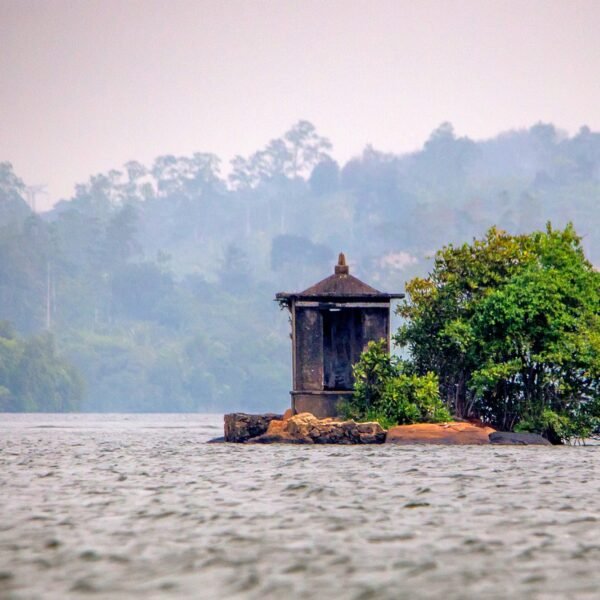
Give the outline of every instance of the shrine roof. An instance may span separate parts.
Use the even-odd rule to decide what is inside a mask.
[[[288,302],[293,299],[327,299],[331,300],[340,299],[350,300],[355,299],[378,301],[388,301],[393,298],[404,298],[404,293],[388,293],[382,292],[367,284],[349,273],[349,268],[346,262],[344,254],[340,253],[338,261],[333,274],[313,285],[301,292],[295,293],[281,292],[276,295],[276,299],[281,302]]]

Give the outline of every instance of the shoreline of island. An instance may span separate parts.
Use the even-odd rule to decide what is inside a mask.
[[[284,414],[266,413],[262,414],[232,413],[224,414],[224,436],[209,441],[213,443],[220,442],[251,444],[287,444],[310,445],[326,444],[349,445],[375,445],[380,444],[413,445],[534,445],[552,446],[550,442],[541,435],[533,433],[507,432],[498,431],[482,423],[463,421],[452,421],[441,423],[418,423],[393,426],[386,430],[377,422],[358,422],[352,419],[330,418],[319,419],[309,412],[294,414],[289,408]]]

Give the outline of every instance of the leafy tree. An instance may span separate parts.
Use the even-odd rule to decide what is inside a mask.
[[[250,187],[256,187],[259,183],[275,179],[288,178],[293,179],[303,176],[308,176],[317,164],[327,160],[331,160],[328,154],[332,147],[331,142],[318,134],[314,126],[310,122],[302,120],[297,123],[280,138],[271,140],[265,148],[256,152],[247,159],[237,155],[231,162],[232,166],[230,181],[235,189],[244,189]]]
[[[0,321],[0,411],[57,412],[77,410],[80,406],[84,390],[84,384],[80,374],[57,353],[53,337],[49,334],[34,336],[24,340],[18,337],[9,323]]]
[[[291,163],[288,168],[288,175],[293,178],[297,177],[302,174],[309,174],[317,164],[329,158],[328,153],[332,148],[331,142],[317,133],[314,125],[307,121],[301,120],[292,127],[284,136],[284,140],[286,144],[288,153],[291,158]]]
[[[147,177],[149,173],[146,167],[137,161],[133,160],[124,164],[124,168],[127,175],[127,181],[123,186],[124,195],[127,202],[140,201],[148,198],[149,194],[147,188],[148,182],[142,181]]]
[[[425,186],[431,190],[440,190],[448,200],[448,195],[457,195],[465,185],[468,176],[474,167],[479,156],[479,149],[476,143],[466,137],[457,137],[452,124],[445,122],[432,132],[425,144],[423,150],[413,157],[412,166],[414,179],[410,187],[416,183],[420,186]]]
[[[22,199],[22,195],[25,190],[25,186],[22,180],[15,174],[11,162],[0,162],[0,196],[3,200]]]
[[[138,212],[132,205],[128,204],[124,206],[110,218],[106,228],[106,254],[105,261],[117,264],[125,263],[130,258],[140,252],[140,247],[135,237],[137,228]]]
[[[250,161],[239,155],[237,155],[230,161],[231,167],[231,172],[229,176],[230,183],[234,190],[245,190],[256,186],[258,182]]]
[[[222,287],[226,290],[235,293],[247,288],[250,281],[248,258],[246,254],[240,247],[233,243],[226,247],[224,256],[222,262],[222,267],[220,273],[220,282]]]
[[[31,333],[44,327],[47,296],[47,280],[49,260],[51,255],[56,249],[52,238],[50,229],[39,216],[32,213],[20,226],[7,228],[0,237],[0,317],[13,322],[20,331]]]
[[[25,190],[25,186],[22,180],[15,174],[11,163],[7,162],[0,162],[0,225],[11,223],[19,223],[28,216],[31,212],[23,197]]]
[[[337,162],[328,157],[321,160],[313,169],[309,181],[310,188],[313,193],[318,196],[333,193],[338,190],[340,182],[340,169]]]
[[[219,178],[220,161],[217,156],[207,153],[194,153],[192,157],[166,155],[158,157],[154,162],[151,172],[156,182],[156,186],[160,196],[165,197],[181,195],[188,197],[197,197],[207,190],[217,186]]]
[[[12,324],[8,321],[0,321],[0,411],[5,412],[17,411],[19,408],[19,404],[12,391],[13,386],[13,382],[22,351],[22,346],[17,339],[16,332]]]
[[[549,224],[545,232],[514,236],[492,228],[483,239],[459,246],[446,246],[437,253],[433,270],[427,279],[413,279],[407,286],[409,297],[397,312],[407,320],[395,336],[399,346],[408,348],[416,373],[434,372],[439,376],[443,395],[459,416],[476,415],[500,429],[512,429],[519,424],[541,431],[555,441],[561,437],[586,436],[595,427],[600,414],[600,275],[584,257],[580,239],[570,225],[563,230],[553,230]],[[551,428],[560,421],[568,424],[559,431]]]
[[[153,263],[149,262],[127,264],[115,271],[111,283],[113,306],[117,315],[144,320],[151,320],[157,318],[159,308],[162,301],[173,294],[173,283],[172,276],[162,270]]]

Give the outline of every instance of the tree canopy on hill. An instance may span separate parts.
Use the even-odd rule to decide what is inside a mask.
[[[80,409],[84,391],[84,384],[78,372],[63,359],[57,355],[53,337],[48,334],[43,334],[24,340],[18,336],[9,323],[0,320],[0,412],[62,412]]]
[[[82,410],[279,410],[287,404],[290,374],[288,323],[271,301],[274,290],[305,288],[330,272],[332,257],[345,250],[355,273],[380,289],[399,289],[406,280],[428,273],[431,252],[443,243],[460,244],[496,224],[515,235],[541,228],[548,219],[561,228],[572,220],[593,263],[600,264],[600,134],[583,127],[575,136],[566,135],[547,123],[477,142],[458,135],[448,123],[435,130],[420,151],[404,155],[385,154],[370,146],[343,165],[331,158],[331,142],[303,120],[247,157],[235,157],[227,177],[222,175],[220,159],[207,151],[185,156],[163,155],[146,165],[134,160],[77,185],[73,195],[45,214],[35,215],[27,207],[25,185],[7,162],[0,163],[0,319],[11,321],[20,336],[36,336],[50,329],[58,356],[78,367],[87,384]]]

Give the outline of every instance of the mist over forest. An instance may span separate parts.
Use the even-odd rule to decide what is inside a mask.
[[[331,273],[338,251],[345,251],[353,273],[383,291],[403,291],[406,280],[428,272],[434,251],[447,243],[462,243],[481,236],[493,224],[514,234],[543,228],[548,220],[557,228],[573,221],[591,263],[600,266],[600,134],[585,127],[571,137],[550,124],[540,124],[481,141],[457,136],[448,122],[435,129],[419,151],[405,155],[385,154],[368,145],[361,155],[341,165],[331,157],[332,143],[304,120],[250,156],[237,156],[224,171],[217,155],[199,152],[189,156],[160,156],[146,166],[134,160],[76,186],[73,197],[58,202],[51,211],[38,215],[28,206],[26,185],[8,162],[0,162],[0,411],[180,411],[277,410],[289,404],[291,354],[287,316],[273,301],[276,291],[299,291]]]

